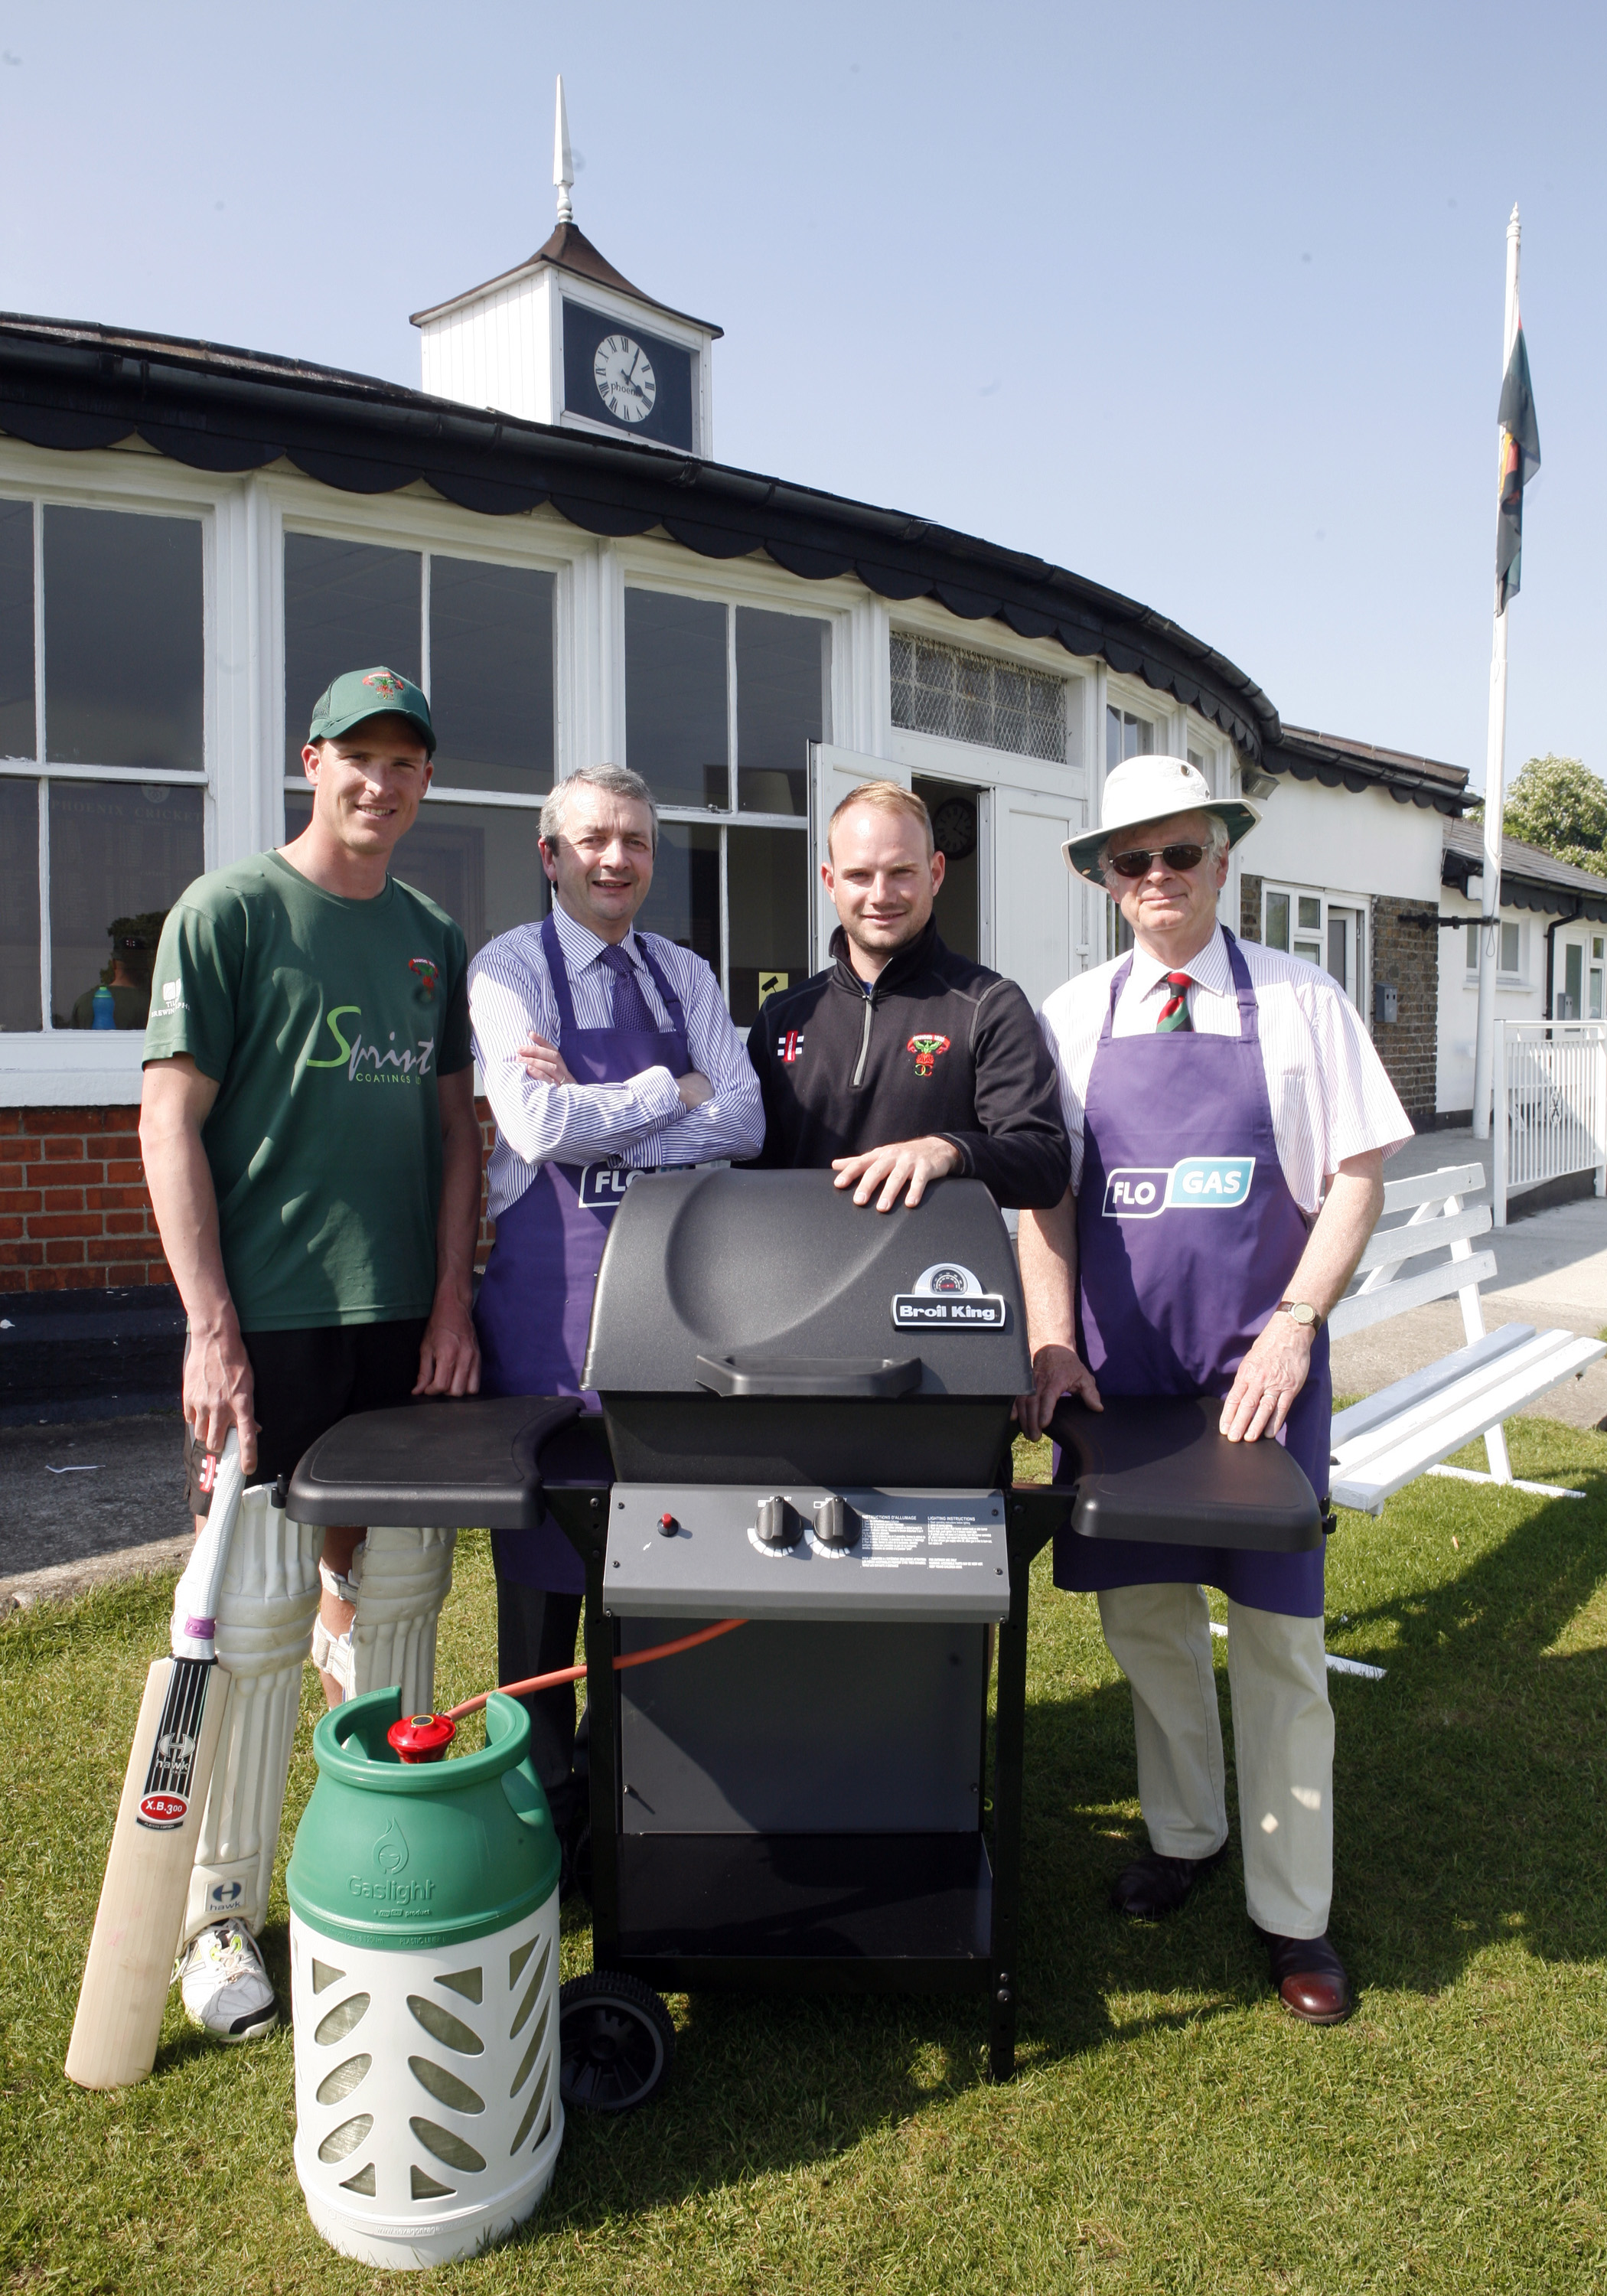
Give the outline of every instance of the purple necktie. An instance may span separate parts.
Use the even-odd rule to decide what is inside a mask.
[[[648,1034],[659,1034],[658,1024],[653,1020],[642,993],[634,965],[623,948],[617,945],[605,945],[597,961],[608,968],[612,976],[611,991],[612,1026],[617,1029]]]

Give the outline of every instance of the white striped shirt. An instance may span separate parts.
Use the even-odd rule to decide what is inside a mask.
[[[518,1050],[532,1032],[556,1045],[562,1022],[537,922],[517,927],[487,944],[469,966],[469,999],[475,1054],[498,1128],[488,1168],[488,1215],[494,1220],[527,1191],[544,1160],[581,1165],[605,1161],[639,1169],[752,1157],[762,1145],[765,1126],[758,1083],[713,975],[703,959],[658,935],[628,931],[620,946],[631,959],[641,994],[655,1022],[668,1031],[673,1022],[643,957],[644,941],[684,1009],[690,1066],[709,1079],[713,1097],[687,1111],[668,1067],[655,1064],[625,1083],[554,1085],[533,1080],[519,1063]],[[556,906],[553,915],[567,968],[576,1024],[581,1030],[612,1029],[611,972],[597,960],[607,943]]]
[[[1346,1159],[1379,1148],[1387,1155],[1412,1136],[1412,1128],[1356,1008],[1337,981],[1315,965],[1253,942],[1239,943],[1256,998],[1260,1044],[1278,1155],[1290,1192],[1308,1217],[1320,1207],[1325,1181]],[[1038,1020],[1058,1070],[1062,1112],[1071,1144],[1071,1186],[1079,1187],[1083,1156],[1085,1102],[1119,959],[1070,980],[1045,1000]],[[1221,927],[1190,963],[1189,1012],[1196,1033],[1235,1037],[1241,1026],[1226,944]],[[1112,1036],[1125,1037],[1152,1032],[1168,995],[1165,962],[1135,948],[1130,976],[1114,1011]]]

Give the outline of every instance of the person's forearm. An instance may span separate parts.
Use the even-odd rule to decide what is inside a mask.
[[[664,1164],[698,1164],[726,1159],[737,1162],[758,1154],[765,1140],[765,1118],[758,1080],[750,1080],[722,1096],[717,1088],[714,1097],[669,1120],[655,1136]]]
[[[143,1114],[140,1136],[148,1190],[164,1253],[193,1332],[238,1327],[222,1259],[217,1207],[210,1168],[198,1131],[187,1123]]]
[[[1069,1181],[1069,1160],[1064,1134],[1031,1121],[996,1132],[942,1128],[939,1136],[953,1143],[962,1157],[961,1170],[982,1181],[1002,1206],[1054,1211]]]
[[[1074,1347],[1077,1266],[1076,1197],[1070,1190],[1053,1209],[1023,1211],[1018,1229],[1019,1261],[1027,1310],[1029,1349],[1035,1353],[1045,1346]]]
[[[675,1078],[664,1068],[653,1068],[626,1083],[552,1085],[528,1077],[516,1062],[486,1065],[481,1056],[486,1089],[502,1136],[522,1160],[533,1164],[546,1160],[579,1163],[596,1160],[657,1134],[685,1111]]]
[[[1382,1154],[1376,1152],[1349,1160],[1331,1179],[1325,1199],[1284,1296],[1292,1300],[1310,1303],[1324,1319],[1342,1298],[1383,1206]]]

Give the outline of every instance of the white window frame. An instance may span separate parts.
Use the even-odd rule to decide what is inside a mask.
[[[1500,946],[1497,956],[1497,985],[1503,988],[1527,988],[1530,984],[1529,965],[1534,939],[1526,916],[1500,916]],[[1464,921],[1467,929],[1464,933],[1465,980],[1476,984],[1479,968],[1476,952],[1469,962],[1469,950],[1476,951],[1480,920],[1472,917]],[[1510,931],[1518,935],[1518,964],[1515,969],[1505,966],[1500,960],[1505,954],[1505,937]]]
[[[847,586],[832,581],[819,584],[820,597],[799,598],[794,577],[778,582],[764,568],[745,568],[734,578],[702,580],[677,550],[668,564],[659,552],[638,547],[619,552],[618,620],[618,758],[629,766],[626,695],[625,591],[641,590],[718,605],[726,610],[727,786],[728,803],[724,808],[656,803],[660,822],[717,828],[719,834],[719,966],[716,969],[723,996],[729,1002],[729,832],[734,828],[770,828],[799,832],[805,840],[801,851],[808,903],[811,907],[810,861],[815,779],[806,762],[807,798],[804,814],[778,814],[740,808],[736,802],[739,766],[735,610],[743,607],[828,623],[831,633],[831,662],[824,699],[828,704],[824,740],[831,744],[840,738],[835,730],[849,711],[848,688],[851,670]],[[889,676],[884,635],[881,684],[886,693]]]
[[[67,1038],[74,1066],[121,1070],[131,1064],[126,1046],[83,1046],[86,1030],[55,1029],[53,1022],[53,973],[50,904],[50,785],[53,783],[90,783],[133,787],[147,785],[196,789],[202,794],[202,866],[215,866],[217,843],[215,642],[217,606],[217,545],[214,496],[198,490],[154,496],[139,490],[27,483],[20,472],[14,482],[8,472],[0,483],[0,499],[32,505],[32,544],[35,757],[0,758],[0,777],[35,786],[38,812],[39,975],[42,1024],[38,1029],[5,1033],[6,1066],[26,1065],[47,1083]],[[175,518],[200,525],[201,547],[202,763],[201,769],[148,768],[49,761],[45,702],[46,640],[44,562],[44,512],[53,507],[96,509],[118,514]],[[135,1031],[115,1032],[131,1041]]]
[[[1359,1013],[1370,1021],[1370,986],[1373,960],[1373,921],[1371,898],[1357,891],[1266,878],[1262,882],[1259,922],[1264,947],[1275,947],[1267,934],[1269,899],[1285,897],[1290,902],[1290,947],[1285,954],[1300,955],[1294,945],[1299,935],[1309,936],[1313,928],[1299,926],[1297,903],[1302,898],[1319,902],[1319,922],[1315,931],[1320,949],[1317,965],[1330,979],[1337,978],[1328,972],[1327,955],[1330,910],[1338,909],[1349,914],[1359,914],[1363,921],[1361,947],[1353,953],[1354,985],[1341,983]]]

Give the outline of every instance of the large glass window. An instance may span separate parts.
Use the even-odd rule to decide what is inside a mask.
[[[204,867],[204,786],[202,538],[200,520],[10,500],[0,504],[0,1025],[6,1029],[143,1028],[157,937],[170,903]],[[43,624],[43,662],[35,641]]]
[[[1112,705],[1107,705],[1106,762],[1108,770],[1135,756],[1153,754],[1155,727],[1152,722],[1134,713]]]
[[[34,505],[29,502],[0,501],[0,758],[33,759],[37,755],[34,665]]]
[[[809,618],[739,607],[734,612],[737,720],[738,806],[742,811],[807,816],[808,807],[808,744],[824,741],[829,711],[830,624]]]
[[[824,619],[628,588],[626,594],[627,757],[652,786],[663,817],[653,890],[642,922],[704,955],[721,980],[734,1021],[750,1024],[764,996],[802,978],[808,964],[808,871],[809,744],[830,740],[831,623]]]
[[[644,930],[654,931],[700,955],[717,972],[720,965],[721,929],[720,862],[721,829],[696,823],[661,822],[652,890],[636,919]]]
[[[539,858],[539,812],[450,804],[430,799],[422,806],[414,825],[394,849],[392,873],[443,907],[462,927],[471,955],[498,935],[547,914],[551,890]],[[299,835],[310,819],[311,803],[307,794],[286,792],[286,839]]]
[[[147,1016],[156,944],[162,920],[174,898],[203,870],[203,800],[201,791],[160,783],[133,786],[56,780],[49,787],[50,901],[53,1026],[82,1029],[94,1026],[94,991],[102,986],[112,990],[114,1027],[143,1028]]]
[[[660,804],[729,810],[727,609],[717,603],[646,591],[626,591],[626,652],[627,750],[630,765],[648,781]]]
[[[431,554],[430,563],[430,703],[440,745],[435,758],[434,785],[543,794],[551,787],[553,764],[553,575],[542,571],[464,561]]]
[[[808,972],[808,878],[802,839],[771,828],[733,825],[728,835],[728,1003],[736,1025],[746,1027],[754,1020],[766,996],[799,983]]]
[[[1354,902],[1332,899],[1327,894],[1265,885],[1262,894],[1262,936],[1265,946],[1290,954],[1328,972],[1358,1007],[1364,1001],[1365,909]]]
[[[202,770],[203,763],[201,541],[200,522],[51,505],[44,509],[44,563],[47,618],[45,709],[49,756],[53,762]]]
[[[386,666],[417,684],[422,678],[422,554],[287,532],[284,540],[285,719],[287,774],[298,779],[314,704],[334,677],[349,669]]]
[[[41,1026],[40,972],[38,786],[34,781],[0,780],[0,1031],[34,1031]]]
[[[333,677],[348,669],[383,664],[424,685],[439,739],[433,787],[414,825],[397,849],[396,874],[439,903],[462,925],[471,955],[495,936],[545,914],[551,898],[538,854],[539,806],[553,778],[553,575],[544,570],[293,534],[285,537],[286,726],[286,834],[299,835],[312,809],[300,759],[313,703]]]

